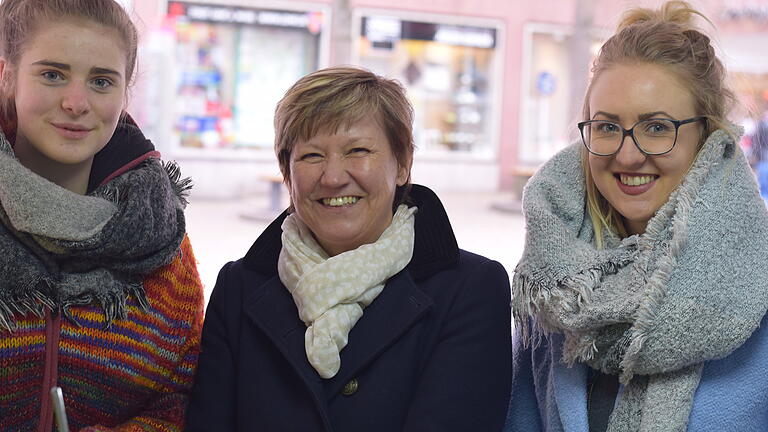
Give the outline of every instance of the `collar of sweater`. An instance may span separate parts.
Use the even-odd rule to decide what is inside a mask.
[[[415,280],[423,279],[441,271],[456,266],[459,260],[459,249],[447,215],[443,206],[439,199],[433,191],[426,187],[414,184],[409,194],[407,203],[418,207],[418,211],[415,217],[415,240],[413,258],[406,268]],[[277,275],[277,266],[279,254],[282,247],[281,237],[282,233],[281,226],[288,213],[284,212],[268,226],[251,247],[244,259],[245,267],[266,276],[272,276]]]

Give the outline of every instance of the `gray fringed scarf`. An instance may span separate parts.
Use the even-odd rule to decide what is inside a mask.
[[[608,238],[606,249],[599,250],[594,247],[594,232],[585,205],[585,191],[578,144],[568,148],[549,161],[528,183],[523,198],[527,227],[525,251],[513,278],[513,313],[525,339],[524,344],[534,344],[551,332],[564,334],[563,361],[567,363],[582,362],[605,373],[618,375],[625,387],[610,418],[609,431],[685,431],[704,361],[722,358],[741,346],[758,326],[768,307],[768,212],[758,193],[754,177],[740,149],[725,131],[716,131],[709,137],[683,181],[649,223],[644,234],[621,239]]]
[[[108,324],[116,318],[125,318],[127,295],[134,295],[143,307],[148,307],[142,282],[144,277],[156,269],[171,262],[177,254],[185,233],[183,210],[189,180],[179,180],[179,171],[172,163],[164,167],[157,159],[151,159],[99,187],[89,195],[79,195],[56,185],[30,171],[19,163],[4,135],[0,134],[0,330],[14,330],[14,314],[24,315],[30,312],[42,317],[45,308],[68,315],[69,306],[95,303],[101,306]]]

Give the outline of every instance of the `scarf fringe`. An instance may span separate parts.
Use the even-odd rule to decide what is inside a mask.
[[[14,332],[17,328],[15,321],[11,318],[16,314],[20,314],[25,315],[30,313],[39,318],[43,318],[45,314],[45,309],[54,310],[55,306],[55,302],[45,291],[45,287],[51,287],[51,281],[46,279],[42,279],[34,283],[30,283],[28,287],[21,290],[24,294],[20,296],[14,296],[10,298],[0,299],[0,331],[5,330],[9,332]]]
[[[104,296],[96,296],[96,300],[103,312],[105,319],[104,329],[109,329],[115,320],[124,320],[128,318],[128,307],[127,303],[128,295],[132,295],[136,299],[138,304],[142,311],[147,311],[150,307],[143,284],[141,283],[129,283],[124,292],[114,292],[108,293]],[[70,312],[70,307],[85,306],[93,303],[95,296],[90,293],[86,293],[76,297],[69,298],[62,304],[61,309],[62,313],[67,319],[78,327],[82,327]]]
[[[64,317],[76,326],[81,327],[81,325],[70,312],[70,308],[74,306],[85,306],[93,303],[95,297],[89,293],[66,299],[59,307],[54,299],[38,286],[52,286],[52,281],[40,280],[35,288],[23,290],[24,296],[8,299],[0,299],[0,331],[14,332],[18,328],[12,317],[18,315],[34,314],[37,318],[44,318],[46,308],[52,312],[60,310]],[[128,318],[127,296],[117,292],[109,293],[97,301],[105,317],[105,329],[110,328],[115,319],[124,319]],[[143,311],[147,311],[150,306],[144,287],[142,283],[130,283],[126,289],[127,293],[135,298],[139,306]]]
[[[547,305],[551,305],[553,301],[559,303],[565,311],[574,312],[590,301],[593,291],[601,282],[605,275],[614,274],[634,259],[635,251],[627,250],[625,254],[582,271],[556,282],[556,287],[551,287],[537,280],[533,275],[528,275],[516,270],[512,283],[513,297],[512,304],[513,314],[516,325],[520,328],[524,347],[538,347],[543,337],[547,337],[552,333],[563,332],[563,326],[558,323],[543,319],[547,315],[538,313]],[[579,358],[584,359],[591,359],[598,350],[593,342],[578,349],[573,358],[568,358],[567,362],[571,364]],[[531,324],[528,317],[538,317],[537,321]]]
[[[173,161],[168,161],[164,162],[160,162],[170,181],[174,194],[178,199],[183,209],[188,205],[188,199],[194,184],[190,177],[181,178],[181,170],[177,162]],[[112,182],[106,184],[102,191],[99,192],[98,196],[107,200],[119,206],[120,200],[120,189]],[[144,161],[133,169],[139,169],[152,163],[155,159],[149,159]]]
[[[188,204],[188,198],[194,185],[190,177],[181,178],[181,170],[178,164],[174,161],[166,161],[163,166],[171,182],[175,194],[178,198],[182,205],[182,207],[186,207]]]

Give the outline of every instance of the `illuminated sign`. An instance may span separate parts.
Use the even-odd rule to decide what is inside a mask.
[[[230,6],[202,4],[174,1],[170,1],[168,5],[168,15],[174,17],[182,17],[190,20],[234,24],[302,28],[308,29],[312,33],[319,33],[321,26],[322,12],[303,12],[272,10],[268,10]]]
[[[479,48],[495,48],[496,36],[496,30],[492,28],[441,24],[400,20],[396,18],[380,16],[363,17],[362,35],[375,44],[380,43],[391,43],[396,40],[403,39],[433,41],[450,45],[474,47]]]
[[[763,22],[768,21],[768,5],[753,5],[753,6],[738,8],[728,8],[724,11],[723,15],[726,20],[740,20],[745,19]]]

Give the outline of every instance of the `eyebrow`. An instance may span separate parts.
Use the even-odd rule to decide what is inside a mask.
[[[373,139],[368,136],[360,136],[354,136],[350,137],[343,142],[343,145],[347,146],[352,145],[360,141],[369,141]],[[304,146],[316,148],[322,147],[316,143],[314,137],[304,142]]]
[[[70,65],[62,63],[51,61],[46,60],[42,60],[33,63],[33,65],[51,67],[60,69],[70,71],[71,69]],[[112,69],[101,67],[92,67],[90,70],[90,74],[103,75],[114,75],[119,77],[123,76],[119,72]]]
[[[654,111],[656,112],[644,113],[639,115],[637,120],[641,121],[657,117],[660,115],[666,116],[666,118],[674,119],[674,117],[668,113],[664,111]],[[596,112],[592,118],[593,119],[599,115],[604,116],[611,120],[617,121],[620,119],[618,115],[605,112],[601,111]]]
[[[90,71],[91,74],[100,75],[114,75],[120,77],[122,76],[122,74],[112,69],[100,67],[92,67]]]

